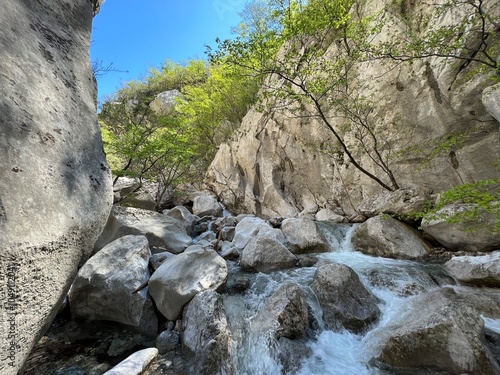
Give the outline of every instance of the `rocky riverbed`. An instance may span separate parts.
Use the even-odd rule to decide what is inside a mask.
[[[201,195],[190,208],[179,206],[161,213],[131,208],[115,206],[106,228],[96,244],[94,254],[80,270],[64,306],[48,331],[32,351],[25,368],[25,374],[120,374],[111,368],[142,349],[156,348],[135,374],[325,374],[458,373],[499,374],[500,291],[495,288],[500,277],[498,253],[458,253],[434,246],[410,226],[386,215],[376,215],[361,224],[350,224],[332,215],[335,220],[318,220],[309,216],[264,220],[251,215],[232,216],[210,195]]]

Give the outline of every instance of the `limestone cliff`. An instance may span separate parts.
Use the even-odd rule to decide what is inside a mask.
[[[90,64],[89,51],[92,18],[102,1],[76,0],[72,1],[26,0],[8,0],[2,3],[0,46],[0,301],[0,373],[6,375],[18,373],[33,345],[50,323],[68,290],[80,264],[89,256],[95,241],[106,221],[112,202],[111,176],[102,147],[101,135],[97,122],[95,99],[95,83]]]
[[[367,61],[356,65],[357,81],[365,83],[359,95],[370,99],[374,106],[369,115],[374,123],[383,156],[388,163],[400,187],[420,186],[436,192],[448,189],[461,183],[468,183],[499,176],[500,140],[498,106],[500,99],[500,87],[486,74],[471,74],[459,64],[449,63],[440,57],[418,59],[405,63],[388,59]],[[321,122],[309,116],[307,106],[300,114],[268,108],[262,110],[252,109],[246,116],[238,133],[229,144],[222,145],[208,172],[207,182],[218,196],[235,212],[250,212],[267,217],[280,216],[292,216],[313,206],[342,210],[347,214],[355,213],[364,199],[371,197],[384,190],[371,179],[360,173],[341,150],[336,146],[334,137]],[[378,38],[382,39],[407,27],[406,19],[417,19],[430,10],[423,3],[418,6],[413,2],[403,1],[400,8],[394,10],[392,22],[385,24]],[[355,158],[374,174],[378,174],[376,165],[362,149],[353,147]],[[356,11],[366,15],[374,13],[390,1],[362,2]],[[342,134],[345,144],[354,145],[356,141],[356,132],[348,131]],[[332,122],[339,128],[345,120],[333,118]],[[333,41],[324,55],[335,49],[337,41]],[[443,18],[439,22],[445,24],[450,21]],[[419,25],[430,28],[436,25]]]

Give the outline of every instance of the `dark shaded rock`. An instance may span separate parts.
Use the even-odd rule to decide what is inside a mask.
[[[401,313],[396,315],[388,325],[370,332],[365,339],[365,346],[374,353],[372,363],[384,368],[388,368],[397,372],[428,373],[439,372],[451,374],[498,374],[500,369],[490,352],[484,344],[484,323],[475,309],[462,298],[452,288],[443,288],[415,297],[408,305],[403,307]]]
[[[187,349],[194,354],[194,370],[196,374],[205,375],[229,375],[234,374],[231,359],[231,334],[227,324],[227,320],[221,296],[217,293],[213,291],[205,291],[198,294],[187,306],[183,314],[181,338],[183,347]]]
[[[340,330],[343,328],[353,332],[360,332],[366,329],[379,318],[380,311],[377,306],[378,300],[372,293],[365,288],[359,279],[358,275],[348,266],[341,264],[335,264],[331,263],[319,266],[315,274],[312,287],[318,299],[322,309],[325,322],[334,330]]]

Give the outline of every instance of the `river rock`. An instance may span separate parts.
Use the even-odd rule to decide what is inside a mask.
[[[145,236],[127,235],[116,240],[106,246],[86,262],[84,266],[80,269],[69,294],[69,299],[72,316],[76,318],[95,320],[106,320],[113,321],[136,327],[147,333],[156,333],[157,328],[156,317],[152,303],[148,296],[148,287],[136,292],[135,290],[149,280],[148,262],[151,255],[148,242]]]
[[[458,256],[454,257],[444,264],[446,268],[459,282],[479,286],[500,287],[500,251],[495,251],[490,254],[479,256]]]
[[[301,341],[297,340],[292,340],[285,337],[280,337],[277,344],[278,350],[278,359],[282,366],[282,374],[291,374],[297,372],[300,368],[302,364],[304,359],[312,355],[312,351],[306,344]]]
[[[79,268],[90,256],[93,244],[102,230],[111,208],[112,200],[112,178],[103,148],[96,110],[96,88],[89,56],[90,40],[95,1],[77,0],[68,2],[43,0],[31,2],[9,0],[2,2],[0,17],[1,32],[0,45],[0,301],[0,374],[5,375],[17,374],[33,346],[49,325],[60,307]]]
[[[418,232],[409,226],[389,216],[384,215],[371,218],[354,229],[351,240],[356,249],[366,254],[399,259],[418,259],[428,254],[430,250],[430,246],[423,240]]]
[[[486,212],[474,204],[451,204],[444,207],[436,213],[423,218],[421,226],[424,232],[430,235],[448,249],[453,250],[462,250],[471,252],[497,250],[500,249],[500,231],[494,231],[498,221],[494,214]],[[471,221],[455,220],[450,220],[453,216],[473,211],[478,217]]]
[[[183,314],[181,336],[183,346],[195,355],[194,364],[194,373],[202,375],[230,375],[234,374],[231,358],[232,344],[231,333],[228,327],[226,315],[222,298],[219,294],[213,291],[205,291],[196,295],[193,299],[187,306]]]
[[[156,348],[157,348],[160,354],[163,354],[179,349],[180,345],[180,335],[178,331],[172,330],[165,330],[159,334],[155,341]]]
[[[192,238],[187,234],[185,223],[176,218],[151,211],[126,207],[114,206],[105,228],[95,245],[93,249],[98,250],[113,240],[128,234],[145,235],[148,240],[153,252],[169,251],[176,254],[181,252],[193,242]]]
[[[147,348],[134,353],[121,362],[110,370],[104,373],[103,375],[149,375],[148,369],[151,365],[156,359],[158,355],[158,350],[155,348]]]
[[[205,290],[217,290],[225,285],[227,279],[228,273],[227,265],[224,259],[217,254],[214,250],[202,250],[180,254],[166,261],[154,272],[149,281],[149,289],[159,311],[169,320],[173,320],[177,319],[182,310],[183,306],[188,302],[197,294]]]
[[[283,337],[293,339],[302,337],[305,333],[309,324],[308,305],[306,299],[305,294],[297,284],[290,283],[282,285],[269,297],[261,307],[255,319],[255,324],[259,326],[264,330],[272,330],[276,339]]]
[[[211,195],[202,195],[196,196],[193,200],[193,214],[201,217],[205,216],[209,216],[218,217],[222,216],[223,208],[221,204],[217,200],[217,198]]]
[[[177,219],[183,225],[185,229],[187,234],[191,236],[193,232],[194,227],[196,223],[199,219],[199,217],[193,214],[184,206],[177,206],[169,210],[164,210],[163,213],[165,215]]]
[[[500,369],[489,350],[484,346],[484,323],[476,310],[463,300],[450,288],[442,288],[416,297],[403,307],[388,325],[370,332],[365,339],[365,346],[368,350],[373,352],[371,362],[384,368],[388,367],[396,372],[419,373],[476,374],[498,374]]]
[[[282,244],[283,235],[279,229],[269,228],[262,229],[258,232],[257,236],[252,238],[241,252],[241,257],[240,264],[243,269],[258,272],[270,272],[293,267],[297,264],[297,258]]]
[[[349,267],[343,264],[336,264],[330,263],[319,266],[314,276],[312,287],[317,297],[323,312],[323,316],[325,321],[331,329],[340,330],[344,328],[353,332],[360,332],[366,329],[379,318],[380,311],[377,306],[378,300],[370,291],[366,289],[355,272]]]
[[[251,238],[254,238],[262,228],[267,229],[272,229],[271,225],[262,219],[252,216],[244,217],[238,222],[235,228],[235,234],[233,240],[234,245],[241,250],[247,245]]]
[[[344,216],[340,215],[329,209],[320,209],[315,215],[315,219],[318,221],[327,221],[333,223],[344,223],[348,221]]]
[[[398,218],[405,221],[407,220],[412,221],[415,214],[423,211],[432,200],[430,190],[418,187],[414,187],[412,188],[402,188],[392,192],[386,191],[380,193],[375,196],[370,196],[363,201],[358,209],[358,212],[367,217],[373,217],[382,214],[387,214]]]
[[[478,314],[494,319],[500,319],[500,289],[496,288],[480,287],[482,288],[460,285],[458,286],[454,286],[453,289],[457,295],[459,295],[462,300],[474,307]]]
[[[296,254],[313,253],[328,252],[330,248],[326,240],[320,230],[317,226],[315,221],[307,218],[289,218],[282,221],[281,229],[284,235],[288,247],[292,253]]]

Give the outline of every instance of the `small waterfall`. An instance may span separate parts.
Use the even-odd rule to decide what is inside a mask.
[[[272,336],[271,329],[264,330],[256,322],[257,313],[268,297],[284,283],[295,283],[301,286],[307,296],[310,314],[314,323],[308,330],[305,338],[307,347],[311,350],[311,355],[302,362],[302,366],[296,373],[302,375],[317,375],[386,374],[383,371],[368,365],[366,355],[367,349],[363,345],[364,334],[357,335],[346,331],[336,332],[328,330],[322,316],[322,311],[311,287],[316,267],[306,267],[265,274],[260,273],[254,274],[241,272],[235,264],[231,270],[231,278],[247,278],[251,287],[242,295],[230,295],[225,297],[225,305],[229,323],[233,332],[234,344],[233,363],[237,374],[247,375],[260,374],[283,374],[281,365],[278,360],[277,342]],[[318,255],[320,259],[346,264],[356,272],[365,286],[380,300],[379,307],[382,313],[381,318],[373,329],[386,325],[409,298],[422,292],[445,285],[454,285],[453,279],[447,275],[440,266],[422,264],[418,262],[390,259],[365,255],[353,249],[350,241],[353,225],[331,225],[321,224],[323,233],[331,245],[331,252]]]

